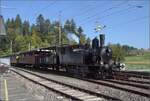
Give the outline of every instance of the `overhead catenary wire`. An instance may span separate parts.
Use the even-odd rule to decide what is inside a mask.
[[[107,29],[115,28],[119,26],[120,27],[124,25],[126,25],[130,23],[136,22],[150,18],[150,16],[146,16],[148,15],[140,17],[133,19],[129,20],[125,22],[117,23],[119,24],[114,25],[114,27],[110,26],[112,27],[108,26],[107,25]]]
[[[69,6],[59,9],[57,13],[55,13],[57,14],[53,16],[59,15],[59,11],[61,11],[63,14],[63,11],[69,10],[74,7],[78,7],[79,6],[75,6],[69,5]],[[88,8],[83,6],[82,6],[82,8]],[[86,5],[89,6],[91,5]]]
[[[86,8],[88,9],[84,9],[84,11],[77,15],[71,17],[73,18],[80,17],[80,14],[83,15],[87,14],[92,11],[96,9],[94,8],[97,8],[97,6],[95,6],[91,8],[88,7],[90,6],[89,4]],[[100,5],[104,5],[108,3],[108,2],[109,1],[105,2],[102,4]],[[99,3],[98,6],[100,6]],[[85,7],[84,6],[84,8],[85,8]]]
[[[80,14],[84,14],[83,13],[84,12],[90,9],[94,9],[93,8],[89,8],[88,7],[92,5],[90,3],[89,5],[83,6],[80,8],[80,13],[81,12]],[[71,7],[72,9],[72,5],[69,6],[62,9],[60,10],[63,12],[67,10],[72,10],[70,9]],[[74,16],[78,17],[80,15],[78,14],[79,15],[74,14],[76,15],[72,15],[71,19],[72,17],[74,20]],[[77,6],[73,6],[74,7],[79,7]],[[84,9],[87,8],[88,8],[88,9]],[[82,13],[81,10],[82,11],[83,11]],[[95,3],[95,2],[94,1],[94,3]],[[58,14],[57,13],[57,15],[58,15]]]
[[[91,5],[82,6],[82,8],[80,8],[80,12],[82,13],[80,13],[76,15],[76,14],[71,17],[73,19],[77,18],[83,15],[87,14],[93,10],[95,10],[95,8],[98,8],[96,7],[100,5],[98,3],[98,5],[93,7],[91,8],[88,7],[92,5],[90,4]],[[62,11],[63,13],[66,8],[66,10],[70,10],[70,6],[68,7],[67,7],[63,9],[60,10]],[[101,5],[109,4],[107,3],[110,1],[107,1],[102,4]],[[114,6],[120,5],[118,4]],[[125,1],[127,2],[128,0]],[[96,3],[95,1],[94,3]],[[102,5],[102,7],[103,7],[103,6]]]
[[[53,1],[53,2],[44,7],[40,10],[36,12],[33,16],[33,20],[32,18],[33,21],[37,16],[39,13],[39,11],[42,11],[46,9],[47,8],[48,8],[53,5],[57,3],[55,2],[59,2],[57,1]]]
[[[4,6],[0,5],[0,9],[17,9],[13,7]]]
[[[100,12],[97,12],[96,14],[86,17],[88,18],[83,19],[83,21],[87,19],[93,18],[97,16],[98,14],[102,14],[112,10],[119,7],[120,6],[125,4],[129,1],[127,0],[128,1],[124,1],[118,4],[116,4],[111,7],[105,9]],[[87,13],[88,13],[88,12],[87,11]]]
[[[109,11],[113,9],[117,8],[122,5],[126,4],[129,0],[126,0],[118,4],[113,5],[113,6],[106,9],[101,12],[104,12]],[[84,11],[84,14],[88,14],[88,12],[92,12],[90,11],[95,10],[93,9],[98,7],[94,7],[91,9],[89,8]],[[71,18],[75,19],[73,18],[77,17],[80,17],[80,15],[77,15]],[[104,3],[103,4],[103,5],[107,3],[108,1]],[[84,6],[83,8],[85,8]],[[83,16],[83,13],[82,14]],[[94,15],[93,14],[93,16],[94,16]],[[89,17],[88,18],[89,20]],[[82,21],[81,20],[81,22],[82,22]]]
[[[132,9],[137,7],[134,6],[130,6],[130,7],[116,11],[103,16],[99,16],[93,19],[87,19],[87,21],[85,19],[82,23],[81,21],[81,25],[83,25],[88,21],[88,22],[92,21],[96,21],[107,17],[109,16],[113,16],[112,15],[121,13],[125,11],[131,10]]]

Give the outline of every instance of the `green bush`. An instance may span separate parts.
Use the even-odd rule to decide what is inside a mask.
[[[113,54],[113,60],[116,61],[124,61],[125,59],[125,52],[121,46],[120,44],[111,44],[108,46],[112,49],[113,53],[112,56]]]

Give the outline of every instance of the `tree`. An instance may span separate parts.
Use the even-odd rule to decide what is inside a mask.
[[[48,42],[48,40],[45,40],[42,42],[40,47],[49,47],[50,45]]]
[[[69,34],[67,32],[66,34],[63,30],[62,35],[62,44],[67,44],[72,43],[70,41],[72,40],[68,39],[67,35]]]
[[[10,27],[11,20],[8,18],[5,25],[6,26],[6,31],[8,30],[8,27]],[[6,33],[7,33],[7,32]]]
[[[32,24],[30,30],[31,28],[30,33],[32,32],[34,31],[32,30],[37,31],[37,28],[35,24]]]
[[[77,29],[76,35],[77,35],[79,39],[79,43],[81,44],[85,44],[86,43],[85,40],[85,36],[82,34],[83,30],[81,26]]]
[[[29,35],[30,34],[29,29],[30,26],[28,21],[24,21],[23,24],[23,35]]]
[[[80,36],[81,33],[82,35],[83,30],[81,26],[79,26],[78,30],[77,30]]]
[[[17,35],[17,37],[16,37],[14,42],[13,47],[14,52],[25,51],[27,51],[28,47],[28,43],[27,45],[25,38],[24,39],[23,35]]]
[[[59,21],[50,22],[50,20],[48,19],[44,19],[43,15],[41,13],[36,19],[36,24],[32,24],[30,27],[30,23],[27,20],[23,21],[21,19],[19,13],[15,18],[7,19],[6,24],[5,22],[7,36],[1,40],[0,47],[1,54],[10,53],[10,43],[12,43],[13,47],[13,52],[25,51],[28,50],[29,46],[29,43],[31,43],[32,49],[36,48],[45,47],[52,45],[58,45],[59,41],[59,33],[61,32],[61,39],[62,44],[77,44],[73,38],[69,38],[68,35],[70,34],[75,35],[80,38],[82,44],[90,43],[90,39],[87,39],[85,35],[83,34],[83,30],[81,26],[77,27],[75,22],[72,18],[71,20],[67,19],[64,25],[61,25]]]
[[[44,18],[42,14],[41,14],[37,17],[36,22],[36,28],[41,38],[44,40],[44,36],[43,38],[45,30],[44,28],[45,22]]]
[[[81,35],[80,38],[80,44],[84,44],[83,45],[87,43],[85,35]]]
[[[0,49],[4,51],[8,49],[9,46],[8,43],[9,42],[5,36],[0,36]]]
[[[76,24],[72,18],[70,22],[71,26],[70,27],[72,28],[70,28],[73,33],[75,33],[76,28]]]
[[[48,45],[52,45],[52,46],[56,44],[56,36],[54,32],[49,32],[46,38],[48,43],[50,44]]]
[[[19,13],[16,17],[15,22],[15,33],[20,34],[22,34],[22,23]]]
[[[59,21],[55,21],[53,24],[54,31],[55,37],[55,45],[59,45],[59,36],[60,32],[59,27],[61,27],[60,30],[61,28],[61,32],[62,30],[62,26],[60,26],[60,22]],[[62,34],[62,32],[60,33]]]
[[[8,41],[8,43],[6,43],[6,46],[9,46],[7,48],[10,52],[11,43],[14,43],[15,41],[15,37],[16,39],[17,34],[15,30],[15,22],[13,18],[10,20],[9,18],[6,22],[6,29],[7,37],[6,37]],[[13,51],[13,50],[12,49],[12,51]]]
[[[36,34],[39,33],[34,30],[32,30],[32,31],[31,35],[32,33],[31,38],[31,44],[32,48],[31,46],[32,49],[39,48],[40,48],[41,45],[42,47],[42,42],[41,38]]]
[[[122,45],[122,47],[126,53],[126,55],[137,55],[135,54],[139,52],[137,52],[138,50],[138,49],[133,47],[133,46],[126,45]]]
[[[90,45],[91,41],[91,40],[88,36],[87,40],[86,40],[88,45]]]
[[[48,18],[45,22],[44,27],[44,31],[45,29],[44,35],[47,35],[50,31],[51,24],[49,19]]]
[[[11,22],[9,18],[6,22],[6,30],[7,28],[6,32],[10,41],[11,39],[12,41],[15,40],[16,35],[15,30],[15,24],[14,19],[11,19]]]
[[[69,32],[71,32],[71,22],[68,20],[67,19],[64,25],[64,31],[68,33]]]

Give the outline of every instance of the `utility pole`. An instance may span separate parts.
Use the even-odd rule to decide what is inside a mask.
[[[61,26],[61,11],[59,11],[59,44],[61,47],[62,43],[62,39]]]
[[[13,51],[12,49],[12,45],[13,43],[11,39],[10,41],[10,51],[11,55]]]
[[[28,45],[29,45],[28,48],[30,52],[31,50],[31,43],[30,41]]]

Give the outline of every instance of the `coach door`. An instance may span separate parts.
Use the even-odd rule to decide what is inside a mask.
[[[37,66],[39,62],[39,58],[38,54],[35,53],[35,63]]]

